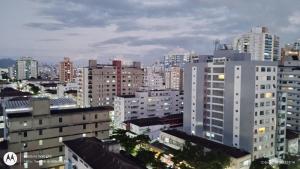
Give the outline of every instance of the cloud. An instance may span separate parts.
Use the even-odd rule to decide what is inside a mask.
[[[38,41],[45,42],[53,42],[64,41],[61,39],[52,38],[49,38],[45,39],[41,39]]]
[[[260,0],[245,1],[235,0],[127,0],[88,0],[84,1],[72,0],[32,0],[38,7],[36,13],[39,19],[29,21],[25,26],[46,34],[52,35],[47,39],[63,39],[62,45],[69,47],[70,55],[81,55],[76,53],[79,45],[82,49],[82,55],[101,55],[107,58],[117,55],[129,55],[130,57],[145,58],[155,55],[161,56],[169,50],[178,46],[201,53],[208,53],[212,52],[213,44],[213,40],[220,39],[224,42],[230,43],[233,37],[241,33],[248,32],[254,26],[265,26],[269,27],[271,32],[280,36],[282,44],[295,40],[299,37],[300,13],[297,8],[300,6],[300,1],[294,0],[288,3],[284,1]],[[42,41],[38,37],[37,42]]]
[[[51,31],[60,30],[64,28],[64,25],[63,24],[51,23],[28,23],[24,25],[26,25],[26,26],[34,28],[38,28]]]

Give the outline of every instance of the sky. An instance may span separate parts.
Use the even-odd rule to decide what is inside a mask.
[[[30,56],[42,62],[56,63],[69,56],[76,64],[86,64],[88,59],[96,59],[100,62],[107,62],[115,58],[121,58],[149,63],[153,62],[175,48],[183,48],[189,51],[194,51],[200,54],[213,54],[213,40],[218,39],[225,43],[231,43],[234,37],[242,33],[249,32],[252,26],[267,26],[271,32],[279,36],[282,46],[286,43],[291,43],[300,38],[300,19],[300,0],[172,0],[0,0],[0,58],[18,58],[22,56]]]

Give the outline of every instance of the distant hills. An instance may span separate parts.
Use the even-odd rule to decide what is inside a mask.
[[[15,64],[16,61],[12,59],[6,58],[2,58],[4,59],[0,59],[0,68],[6,68],[10,67]]]

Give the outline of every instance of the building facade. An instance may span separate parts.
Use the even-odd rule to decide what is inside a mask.
[[[124,153],[125,152],[120,152],[120,145],[114,141],[99,140],[93,136],[89,138],[82,138],[66,141],[64,141],[65,147],[65,152],[67,161],[65,164],[65,169],[97,169],[101,168],[110,169],[145,169],[147,168],[134,158],[134,157]]]
[[[16,61],[16,76],[17,80],[22,80],[26,79],[35,78],[35,80],[38,76],[38,62],[35,60],[29,57],[22,57]]]
[[[238,50],[240,52],[250,53],[251,55],[251,59],[253,60],[268,61],[275,61],[279,60],[280,56],[280,50],[279,37],[273,34],[268,31],[268,28],[264,27],[255,27],[251,29],[251,32],[240,35],[234,39],[233,48],[234,50]]]
[[[145,69],[144,82],[144,86],[151,90],[160,90],[165,89],[165,80],[163,71],[156,71],[155,67],[148,67],[146,68]]]
[[[89,60],[89,67],[78,70],[81,71],[79,79],[79,105],[83,105],[83,107],[89,105],[93,107],[107,105],[111,106],[114,102],[114,96],[127,95],[131,95],[135,93],[143,84],[144,76],[144,72],[138,63],[128,66],[122,65],[122,61],[115,60],[111,65],[97,64],[97,60]]]
[[[183,95],[180,91],[176,90],[152,90],[150,91],[137,91],[134,95],[116,96],[114,106],[114,126],[119,127],[122,122],[129,120],[144,118],[155,117],[161,117],[173,114],[183,113]]]
[[[64,61],[60,62],[59,67],[59,78],[60,82],[65,83],[72,82],[74,79],[74,73],[73,62],[71,62],[70,58],[66,57],[65,56]]]
[[[275,157],[276,119],[276,96],[277,74],[277,64],[272,62],[256,61],[251,61],[249,54],[243,53],[238,53],[232,50],[216,51],[212,62],[204,62],[196,64],[191,64],[185,67],[184,92],[184,129],[187,133],[205,138],[220,143],[248,151],[252,154],[252,159],[256,159],[262,157]]]
[[[183,68],[181,68],[178,66],[173,66],[169,68],[169,69],[165,71],[165,88],[168,89],[183,90]]]
[[[5,122],[7,130],[8,151],[17,153],[21,159],[18,159],[18,163],[11,168],[28,168],[32,169],[39,168],[64,167],[64,150],[63,141],[84,137],[96,137],[100,139],[108,138],[109,134],[109,123],[110,125],[109,113],[113,109],[110,107],[84,108],[63,108],[53,107],[51,108],[49,99],[43,98],[36,98],[31,100],[31,106],[24,110],[24,108],[19,110],[9,111],[4,106],[4,111],[6,122]]]

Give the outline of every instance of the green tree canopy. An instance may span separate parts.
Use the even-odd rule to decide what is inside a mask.
[[[250,169],[273,169],[273,168],[269,163],[269,158],[261,158],[257,159],[253,161],[252,162],[250,166]]]

